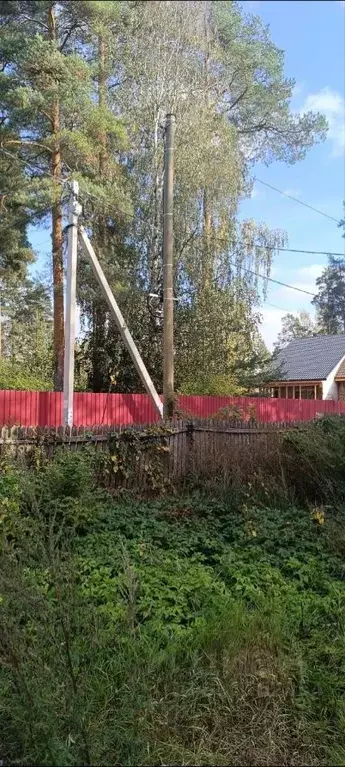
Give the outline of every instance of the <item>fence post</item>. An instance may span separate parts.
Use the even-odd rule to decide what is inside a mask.
[[[186,451],[186,476],[187,478],[191,470],[191,463],[192,455],[194,451],[195,428],[193,422],[187,422]]]

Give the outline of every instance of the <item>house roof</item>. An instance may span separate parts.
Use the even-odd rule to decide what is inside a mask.
[[[325,379],[342,359],[345,355],[345,335],[339,335],[331,336],[322,335],[306,338],[294,339],[278,354],[276,362],[278,373],[277,380],[311,380],[316,381]]]
[[[343,379],[345,379],[345,359],[341,364],[336,373],[336,374],[335,378],[338,379],[338,378]]]

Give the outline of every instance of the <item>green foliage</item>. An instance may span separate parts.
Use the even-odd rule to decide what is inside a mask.
[[[0,724],[3,735],[1,756],[6,763],[35,764],[240,764],[291,765],[291,754],[295,765],[340,763],[345,749],[343,693],[344,685],[345,566],[344,505],[331,494],[326,505],[291,504],[287,498],[277,509],[269,485],[248,484],[238,493],[193,493],[144,501],[127,494],[116,497],[95,484],[98,462],[90,449],[77,453],[59,453],[53,461],[33,460],[31,470],[10,461],[2,461],[0,483]],[[296,431],[287,436],[285,447],[299,461],[314,437],[305,461],[315,461],[318,436],[324,468],[335,488],[343,475],[343,420],[325,419],[311,428],[307,439]],[[319,496],[318,467],[308,479],[310,496]],[[324,451],[334,443],[333,468]]]
[[[141,485],[148,491],[159,493],[170,487],[170,479],[166,464],[169,459],[170,448],[169,443],[169,435],[175,433],[173,428],[154,426],[148,426],[144,432],[129,428],[110,437],[108,448],[108,453],[100,455],[97,462],[97,469],[98,477],[108,486],[130,487],[135,488],[138,475],[141,474]]]
[[[50,297],[47,288],[41,281],[26,278],[20,281],[7,279],[3,281],[2,292],[2,348],[1,373],[4,384],[3,388],[25,388],[25,380],[29,381],[27,389],[46,389],[51,385],[52,375],[52,310]],[[18,386],[14,385],[17,378]]]
[[[27,267],[34,259],[34,254],[29,244],[26,229],[30,219],[28,213],[22,206],[23,192],[27,187],[27,182],[24,177],[23,169],[9,157],[0,152],[0,276],[1,280],[10,276],[22,277]],[[4,138],[4,129],[0,127],[0,145]],[[1,93],[1,82],[0,84],[0,95]]]
[[[299,428],[282,434],[282,451],[283,463],[282,467],[287,484],[291,487],[301,500],[320,500],[325,503],[339,499],[343,501],[345,494],[344,472],[345,466],[344,438],[345,434],[345,419],[341,416],[324,416],[317,423],[307,424],[305,428]]]
[[[79,182],[87,226],[111,286],[156,385],[161,390],[162,306],[162,274],[163,120],[169,110],[177,114],[174,212],[176,385],[183,391],[226,393],[248,391],[266,379],[267,355],[258,350],[259,307],[267,286],[258,274],[269,274],[275,252],[285,241],[284,232],[270,230],[263,224],[237,220],[238,202],[251,191],[251,161],[292,163],[304,157],[309,147],[324,138],[327,125],[321,114],[298,115],[290,109],[294,82],[284,76],[284,53],[277,48],[263,23],[233,2],[175,3],[92,2],[69,0],[49,2],[12,1],[0,3],[3,67],[0,77],[1,113],[0,144],[0,273],[7,269],[24,272],[33,255],[27,241],[27,226],[52,215],[53,292],[54,304],[54,376],[56,388],[61,388],[63,356],[63,241],[61,223],[66,211],[66,193],[60,179],[75,177]],[[79,263],[78,296],[85,333],[79,349],[79,385],[95,391],[109,391],[113,375],[117,391],[139,391],[141,385],[88,266],[81,255]]]
[[[206,372],[199,375],[193,375],[190,380],[183,381],[181,387],[181,393],[186,394],[204,395],[225,396],[240,396],[245,394],[245,389],[241,387],[237,379],[226,374],[210,375]]]
[[[6,390],[41,391],[49,390],[51,387],[51,382],[48,378],[43,378],[33,372],[30,372],[25,364],[18,364],[2,359],[0,362],[0,389]]]
[[[306,338],[317,334],[318,330],[317,325],[307,311],[302,311],[297,314],[288,313],[282,317],[282,328],[278,336],[277,341],[274,346],[276,352],[280,351],[292,340],[296,338]]]
[[[328,261],[328,265],[316,282],[318,293],[312,302],[316,307],[317,311],[318,321],[323,332],[329,334],[345,333],[345,259],[329,256]]]

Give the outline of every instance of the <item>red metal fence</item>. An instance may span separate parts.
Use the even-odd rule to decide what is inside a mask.
[[[345,413],[345,402],[258,398],[200,396],[183,395],[177,398],[176,406],[182,418],[203,418],[214,417],[224,408],[230,408],[233,413],[229,413],[228,418],[243,419],[253,416],[260,422],[293,422],[310,420],[320,413]],[[125,425],[155,422],[159,419],[147,394],[108,394],[74,393],[74,421],[76,426],[115,425]],[[0,395],[0,426],[9,425],[54,427],[62,425],[62,393],[43,392],[7,391],[1,390]]]

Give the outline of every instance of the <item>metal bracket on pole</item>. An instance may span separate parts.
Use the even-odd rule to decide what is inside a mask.
[[[72,427],[73,423],[74,370],[75,325],[76,305],[76,283],[77,259],[78,217],[81,211],[81,207],[78,202],[78,197],[79,187],[78,182],[73,181],[72,186],[69,207],[68,244],[67,269],[66,304],[65,331],[64,379],[63,400],[63,424]]]
[[[144,385],[147,392],[151,398],[158,413],[161,418],[163,417],[163,405],[132,337],[109,285],[90,241],[83,227],[80,225],[79,230],[80,236],[84,251],[92,267],[95,276],[99,284],[113,316],[122,339],[130,354],[136,369]]]

